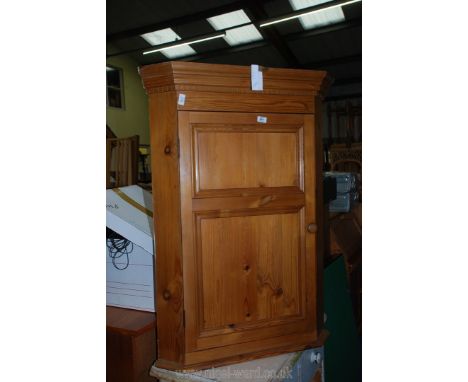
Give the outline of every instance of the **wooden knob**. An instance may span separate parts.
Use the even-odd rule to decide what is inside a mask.
[[[171,148],[168,144],[166,147],[165,145],[164,152],[166,155],[167,155],[171,153]]]
[[[313,223],[310,223],[307,227],[307,231],[310,233],[314,233],[317,232],[317,225]]]
[[[167,301],[168,300],[171,298],[171,293],[166,289],[165,291],[164,289],[163,295],[163,299]]]

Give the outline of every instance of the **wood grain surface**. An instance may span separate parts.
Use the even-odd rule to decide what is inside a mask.
[[[259,92],[250,91],[250,67],[179,62],[170,62],[141,68],[140,73],[150,100],[150,115],[156,242],[156,297],[158,324],[158,368],[181,369],[219,365],[318,345],[324,337],[321,280],[322,266],[321,169],[320,133],[317,114],[321,106],[319,99],[328,82],[325,72],[263,68],[264,90]],[[180,93],[185,94],[185,102],[177,102]]]

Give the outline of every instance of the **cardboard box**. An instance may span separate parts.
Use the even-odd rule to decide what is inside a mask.
[[[154,243],[152,195],[141,187],[134,185],[113,189],[108,189],[106,197],[106,226],[126,240],[110,239],[106,238],[106,305],[155,312],[154,293]],[[125,253],[124,243],[129,256]],[[116,250],[117,245],[121,250]]]

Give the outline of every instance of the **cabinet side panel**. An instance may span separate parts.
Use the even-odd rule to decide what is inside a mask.
[[[318,186],[317,180],[316,145],[315,125],[316,115],[304,115],[304,173],[306,209],[305,224],[307,228],[305,233],[306,253],[306,267],[308,274],[306,287],[307,303],[307,309],[311,317],[313,317],[313,331],[319,334],[317,319],[318,311],[317,309],[318,297],[317,285],[315,281],[319,271],[317,267],[317,257],[318,227],[320,223],[317,219],[317,212],[318,204],[316,198],[316,194]],[[308,230],[311,226],[316,228]]]
[[[157,323],[158,358],[175,363],[183,363],[184,346],[183,302],[182,257],[180,215],[180,196],[176,100],[174,92],[150,94],[149,104],[150,108],[150,127],[153,201],[154,211],[154,222],[156,241],[156,267],[155,272],[156,288],[155,293],[156,301]]]
[[[193,347],[197,336],[196,332],[198,327],[197,316],[197,293],[196,288],[198,276],[196,270],[196,263],[194,255],[193,232],[194,226],[192,212],[192,163],[191,140],[191,129],[189,121],[189,111],[178,112],[178,122],[180,145],[180,176],[181,198],[181,217],[184,272],[183,271],[184,283],[184,308],[186,313],[185,334],[185,350],[187,351]]]
[[[316,255],[316,297],[317,301],[316,305],[317,323],[317,328],[319,332],[324,328],[323,299],[323,275],[325,243],[324,242],[325,232],[324,217],[324,213],[329,213],[324,211],[323,194],[323,159],[322,136],[322,100],[320,96],[315,96],[315,127],[314,131],[315,135],[315,144],[316,188],[315,201],[316,199],[316,218],[318,229],[317,228]]]

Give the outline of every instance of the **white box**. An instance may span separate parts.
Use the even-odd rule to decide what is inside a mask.
[[[135,185],[107,190],[106,199],[106,226],[129,241],[127,249],[132,251],[128,254],[128,265],[126,254],[114,259],[114,264],[108,246],[112,243],[106,238],[106,305],[155,312],[154,295],[154,244],[153,240],[154,234],[152,212],[152,195],[140,187]]]
[[[182,372],[164,369],[153,366],[150,371],[150,376],[158,378],[160,382],[178,381],[195,382],[236,382],[240,381],[261,382],[293,382],[312,381],[319,369],[322,375],[322,382],[324,379],[324,347],[319,347],[298,352],[282,354],[275,356],[248,361],[231,365],[199,370]]]

